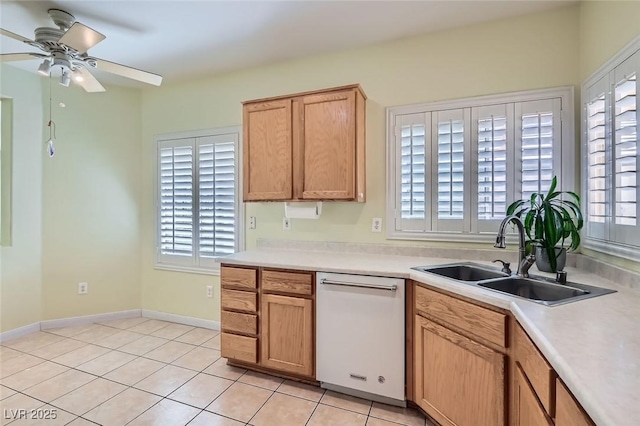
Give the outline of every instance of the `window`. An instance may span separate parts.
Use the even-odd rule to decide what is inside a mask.
[[[637,100],[638,92],[637,77],[640,72],[640,37],[613,58],[583,84],[583,156],[583,198],[587,212],[584,245],[590,248],[640,261],[640,228],[638,200],[640,193],[638,182],[638,171],[640,160],[638,145],[638,115]]]
[[[208,271],[217,270],[217,258],[239,251],[242,238],[241,203],[239,199],[239,174],[238,169],[240,128],[231,128],[199,133],[194,135],[170,135],[157,138],[157,251],[156,266],[181,269]]]
[[[554,175],[558,176],[562,190],[574,190],[573,99],[573,88],[560,88],[464,99],[460,100],[392,108],[388,109],[388,191],[389,237],[403,239],[490,241],[511,202],[548,189]]]

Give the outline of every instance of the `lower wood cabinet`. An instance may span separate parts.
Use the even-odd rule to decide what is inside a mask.
[[[260,321],[261,335],[261,364],[266,367],[306,376],[312,376],[314,372],[313,359],[313,339],[314,335],[313,324],[313,300],[302,298],[269,294],[263,294],[262,299],[262,309]]]
[[[594,426],[594,424],[575,400],[569,391],[561,381],[557,378],[556,383],[556,426]]]
[[[253,337],[242,336],[223,332],[221,335],[221,355],[226,358],[239,361],[251,363],[257,363],[257,339]]]
[[[553,422],[547,415],[544,409],[541,405],[535,392],[519,365],[515,369],[515,385],[514,400],[515,413],[514,417],[515,421],[515,426],[553,426]]]
[[[416,314],[414,327],[415,393],[416,403],[443,426],[501,426],[505,424],[505,371],[506,357],[502,354]]]

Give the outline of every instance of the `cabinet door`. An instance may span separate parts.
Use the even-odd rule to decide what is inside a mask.
[[[356,92],[350,91],[305,96],[295,105],[301,126],[297,133],[299,151],[296,155],[300,157],[302,170],[295,170],[296,182],[295,194],[297,198],[318,200],[329,199],[355,200],[356,158]]]
[[[594,424],[585,413],[562,382],[558,379],[556,379],[556,426],[593,426]]]
[[[292,200],[292,130],[291,99],[282,100],[248,104],[244,105],[243,118],[243,148],[244,188],[243,193],[244,201],[277,200]]]
[[[261,362],[264,366],[285,372],[298,374],[306,376],[313,376],[313,301],[310,299],[264,294],[262,298],[261,327]]]
[[[519,365],[517,365],[515,375],[515,384],[516,388],[515,393],[515,417],[516,421],[515,426],[553,426],[553,423],[546,414],[539,401],[532,386],[528,381]]]
[[[505,424],[505,356],[448,329],[416,315],[415,320],[414,358],[415,390],[416,403],[443,426],[501,426]]]

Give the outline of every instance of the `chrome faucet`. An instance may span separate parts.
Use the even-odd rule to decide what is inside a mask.
[[[500,224],[494,247],[503,249],[506,248],[506,236],[505,238],[506,225],[510,222],[514,222],[518,228],[519,238],[519,257],[516,275],[526,278],[529,277],[528,271],[535,261],[535,254],[526,255],[525,244],[525,231],[521,219],[514,215],[506,217]]]

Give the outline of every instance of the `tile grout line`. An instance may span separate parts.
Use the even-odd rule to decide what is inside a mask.
[[[237,420],[221,414],[209,411],[205,408],[200,408],[187,403],[170,398],[170,395],[182,388],[193,380],[199,375],[202,374],[234,382],[207,404],[207,407],[223,395],[232,386],[236,383],[238,383],[269,391],[271,394],[249,420],[246,424],[250,423],[276,393],[314,403],[316,403],[310,415],[305,424],[308,424],[318,408],[323,398],[327,393],[324,389],[318,401],[311,400],[304,397],[292,395],[279,391],[286,381],[286,379],[281,381],[275,389],[264,387],[260,385],[240,381],[242,377],[248,375],[250,371],[245,370],[242,374],[235,379],[229,379],[229,378],[206,372],[204,371],[223,358],[219,357],[217,359],[201,369],[188,368],[173,364],[173,363],[197,349],[199,347],[220,352],[220,349],[202,346],[219,335],[219,331],[215,330],[203,329],[217,333],[212,337],[208,338],[199,344],[189,343],[175,340],[194,330],[201,327],[192,327],[192,329],[170,339],[151,335],[154,333],[175,323],[169,323],[165,326],[146,334],[135,332],[141,335],[139,338],[114,348],[101,345],[74,338],[74,337],[87,331],[83,331],[72,336],[66,336],[60,335],[43,330],[40,331],[46,333],[60,337],[60,340],[42,346],[43,348],[47,346],[62,342],[66,339],[77,341],[85,344],[85,346],[90,344],[101,348],[108,349],[108,352],[97,356],[87,360],[81,364],[73,367],[56,362],[51,359],[44,358],[19,349],[15,349],[8,346],[0,345],[7,348],[20,353],[18,356],[27,355],[43,360],[42,362],[27,368],[32,368],[45,362],[49,362],[68,368],[63,372],[48,378],[27,388],[22,391],[17,390],[5,385],[5,387],[17,393],[36,400],[44,405],[48,405],[59,409],[77,417],[72,422],[80,418],[88,421],[92,421],[83,417],[89,412],[106,403],[129,389],[132,389],[153,395],[161,398],[158,401],[139,414],[126,424],[130,423],[166,399],[173,402],[193,408],[200,411],[187,423],[190,423],[205,411],[219,416],[237,421]],[[80,388],[93,382],[99,378],[124,386],[122,390],[111,397],[80,415],[70,412],[52,404],[53,401],[47,402],[29,395],[23,392],[33,387],[66,373],[72,370],[83,373],[88,374],[95,377],[88,382],[55,398],[58,399]],[[134,386],[169,365],[195,372],[195,375],[165,396],[161,395],[141,389]],[[133,384],[129,385],[104,377],[107,375],[127,365],[140,358],[161,363],[164,365],[157,370],[150,373]],[[79,366],[96,359],[114,351],[124,354],[134,356],[134,359],[106,372],[102,375],[97,375],[93,373],[78,369]],[[170,342],[186,344],[192,346],[190,350],[170,362],[161,361],[156,359],[146,357],[145,355]],[[139,355],[122,351],[121,348],[146,336],[153,337],[167,341],[159,346]],[[119,328],[99,323],[92,324],[112,328],[117,330],[115,334],[124,331],[129,331],[129,329],[147,321],[145,321],[127,328]],[[370,418],[379,419],[371,415],[373,407],[373,401],[370,401],[369,409],[365,419],[365,425]],[[357,414],[364,414],[352,410],[327,404],[322,404]],[[381,419],[399,425],[406,425],[392,420]],[[83,347],[64,353],[55,357],[60,357]],[[24,369],[5,377],[8,377],[26,370]]]

